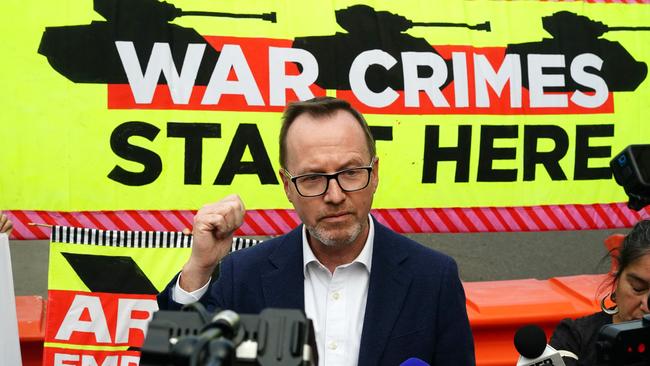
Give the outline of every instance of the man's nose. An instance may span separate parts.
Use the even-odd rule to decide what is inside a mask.
[[[325,193],[324,198],[326,202],[331,203],[339,203],[345,200],[345,193],[340,186],[336,178],[333,177],[329,179],[328,187]]]
[[[650,293],[649,292],[648,296],[644,296],[642,299],[641,309],[645,315],[650,313],[650,309],[648,307],[648,301],[650,297]]]

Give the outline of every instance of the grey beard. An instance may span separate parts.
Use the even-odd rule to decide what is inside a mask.
[[[319,241],[324,245],[330,247],[341,247],[349,245],[355,241],[358,237],[361,232],[361,225],[355,225],[352,232],[345,238],[338,240],[328,236],[326,232],[320,230],[316,227],[307,226],[306,228],[310,235]]]

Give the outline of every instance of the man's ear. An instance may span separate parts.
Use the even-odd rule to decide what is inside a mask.
[[[290,186],[288,185],[292,184],[290,180],[286,175],[284,169],[281,169],[278,171],[282,181],[284,190],[288,200],[291,202],[290,193]]]
[[[379,182],[379,158],[375,156],[375,163],[374,163],[372,172],[371,181],[373,185],[373,192],[376,192]]]

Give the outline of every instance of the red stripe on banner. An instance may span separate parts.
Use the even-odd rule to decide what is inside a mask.
[[[628,221],[627,217],[620,212],[620,211],[616,209],[615,205],[611,204],[609,204],[608,206],[607,204],[608,212],[609,212],[616,217],[616,221],[614,221],[614,224],[618,226],[625,226]]]
[[[524,228],[521,227],[512,213],[510,209],[504,208],[495,208],[495,210],[501,214],[507,222],[512,231],[524,231]]]
[[[30,233],[36,237],[40,237],[43,233],[40,227],[30,225],[32,222],[23,211],[11,211],[14,216],[15,216],[16,222],[13,223],[15,227],[17,222],[21,224],[24,229],[27,229],[27,232],[23,232],[23,235],[28,237],[29,233]]]
[[[386,215],[386,212],[381,210],[373,210],[371,214],[376,215],[379,222],[389,227],[394,228],[392,229],[399,232],[399,228],[396,222],[388,215]]]
[[[152,211],[151,214],[155,219],[159,221],[162,226],[167,230],[173,230],[175,226],[171,224],[164,216],[163,211]]]
[[[451,233],[457,233],[462,231],[456,226],[447,214],[447,210],[441,209],[436,209],[436,212],[443,222],[447,227]]]
[[[482,220],[478,217],[477,212],[481,211],[478,209],[474,210],[476,209],[468,208],[470,209],[464,209],[463,212],[473,224],[479,232],[488,232],[490,231]]]
[[[638,221],[642,218],[647,218],[649,213],[647,208],[639,212],[630,210],[625,207],[624,211],[620,211],[620,213],[626,216],[627,220],[625,226],[626,227],[630,227],[632,226]],[[622,203],[620,207],[623,207]]]
[[[291,219],[289,218],[290,221],[288,223],[283,216],[279,215],[280,210],[268,210],[264,212],[268,216],[268,220],[269,220],[277,225],[280,233],[291,231],[296,225],[291,225]]]
[[[427,215],[434,224],[434,228],[433,232],[442,232],[447,233],[451,232],[451,228],[448,227],[444,221],[440,216],[440,211],[442,210],[436,209],[423,209],[423,210]]]
[[[449,210],[444,210],[444,211],[449,219],[454,225],[457,228],[458,232],[469,232],[468,228],[467,227],[463,222],[456,211],[456,209],[451,209]]]
[[[81,224],[74,216],[74,215],[68,212],[64,212],[66,213],[61,213],[62,217],[66,220],[72,225],[69,226],[77,227],[81,227],[85,226]]]
[[[598,228],[596,224],[591,216],[586,210],[584,206],[580,205],[576,205],[574,206],[580,215],[586,223],[588,228],[591,229],[596,229]]]
[[[381,214],[384,219],[387,225],[397,232],[403,233],[406,232],[406,228],[401,224],[401,218],[393,214],[397,211],[390,209],[389,210],[383,211]]]
[[[245,222],[250,226],[253,231],[257,233],[262,232],[262,230],[260,226],[254,221],[256,220],[251,219],[250,216],[247,215],[245,219]]]
[[[562,211],[558,209],[558,206],[542,206],[545,213],[550,219],[555,227],[561,228],[564,230],[570,230],[575,227],[568,225],[569,224],[566,219],[566,217]]]
[[[123,215],[120,215],[120,219],[123,220],[124,224],[128,227],[133,228],[132,230],[137,231],[144,231],[145,229],[136,221],[129,215],[128,211],[121,211]]]
[[[559,206],[561,210],[569,220],[572,224],[575,229],[579,229],[581,227],[570,213],[568,210],[567,206]]]
[[[611,227],[615,224],[609,219],[608,215],[604,210],[602,206],[597,204],[598,205],[594,205],[595,211],[598,215],[598,219],[599,217],[604,223],[606,227]]]
[[[78,214],[93,225],[88,225],[87,227],[101,230],[105,230],[104,226],[97,217],[90,212],[84,211],[85,212],[81,212]]]
[[[512,217],[519,227],[521,231],[533,231],[530,227],[523,219],[520,215],[516,208],[510,208],[506,210]]]
[[[465,226],[468,230],[466,231],[473,232],[477,232],[479,231],[472,221],[467,216],[465,213],[465,209],[455,208],[453,210],[459,217],[462,221]]]
[[[406,222],[411,228],[413,233],[414,232],[421,232],[423,231],[419,230],[422,226],[416,223],[416,222],[410,214],[408,209],[398,209],[397,211],[403,216]]]
[[[171,211],[171,212],[183,225],[184,227],[189,229],[192,230],[193,226],[193,222],[189,220],[178,211]]]
[[[120,219],[118,214],[116,213],[118,212],[110,211],[104,211],[105,214],[107,219],[111,221],[113,223],[113,227],[109,227],[110,230],[116,229],[121,230],[128,230],[128,226]]]
[[[609,204],[529,206],[521,207],[437,208],[425,208],[373,209],[372,212],[379,221],[397,232],[410,233],[507,232],[526,231],[574,230],[625,228],[633,226],[639,219],[648,217],[649,213],[645,209],[639,212],[631,211],[623,202]],[[64,225],[96,228],[104,230],[136,230],[181,231],[186,228],[191,228],[191,219],[196,212],[191,210],[159,211],[88,211],[74,212],[30,211],[12,210],[6,212],[14,223],[14,229],[11,238],[20,240],[49,239],[49,228],[27,225],[32,222],[53,225]],[[236,232],[238,236],[255,236],[278,235],[288,232],[301,223],[294,210],[272,209],[270,210],[251,210],[247,212],[244,225]]]
[[[57,219],[53,216],[61,216],[61,214],[57,212],[35,211],[32,214],[37,216],[40,221],[38,222],[40,223],[44,223],[50,225],[58,225],[65,224],[61,222],[56,220]]]
[[[495,207],[489,207],[489,211],[493,214],[505,229],[504,231],[515,231],[515,230],[510,224],[501,214],[499,209]]]
[[[143,219],[143,217],[136,211],[128,210],[124,212],[126,213],[125,214],[133,219],[133,221],[137,223],[142,229],[141,230],[147,231],[151,231],[155,230],[147,221]]]
[[[266,210],[257,210],[257,212],[272,229],[271,235],[277,235],[282,233],[282,231],[269,217],[266,212]]]
[[[540,218],[537,214],[536,209],[536,207],[525,207],[524,210],[535,223],[537,227],[540,231],[548,231],[548,227],[545,224]]]
[[[421,218],[424,220],[430,229],[430,231],[440,231],[435,229],[437,229],[437,227],[425,212],[424,209],[421,208],[417,208],[416,210]]]
[[[94,216],[93,212],[86,212],[87,215],[92,216],[96,219],[94,220],[98,222],[100,226],[97,227],[103,230],[107,230],[111,227],[112,223],[106,216],[107,215],[103,212],[97,212]]]
[[[278,214],[290,228],[294,228],[294,227],[298,226],[299,222],[296,221],[292,215],[290,215],[289,211],[285,210],[278,210],[277,212]]]
[[[476,214],[478,218],[486,227],[488,231],[493,232],[497,231],[495,227],[492,223],[490,219],[487,218],[484,213],[483,210],[476,210]]]
[[[11,237],[16,240],[26,240],[26,238],[22,233],[22,232],[18,230],[14,227],[14,228],[11,233]]]

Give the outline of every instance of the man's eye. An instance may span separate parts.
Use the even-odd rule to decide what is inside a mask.
[[[360,174],[360,171],[356,169],[352,170],[350,170],[343,172],[343,174],[349,177],[354,177]]]
[[[312,182],[319,181],[321,177],[322,176],[316,175],[310,175],[312,176],[307,176],[302,178],[303,181],[308,182]]]

